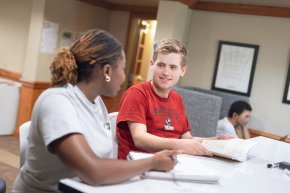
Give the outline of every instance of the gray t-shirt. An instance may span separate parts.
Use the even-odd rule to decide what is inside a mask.
[[[13,192],[22,193],[35,193],[58,192],[57,187],[58,181],[63,178],[75,177],[70,171],[51,150],[49,145],[55,140],[72,133],[81,133],[86,139],[93,152],[98,156],[104,158],[111,158],[113,145],[112,136],[107,110],[102,100],[99,96],[94,100],[95,104],[91,103],[81,91],[78,87],[68,84],[60,88],[51,88],[43,92],[35,104],[32,115],[32,120],[28,138],[29,144],[27,158],[14,184]]]

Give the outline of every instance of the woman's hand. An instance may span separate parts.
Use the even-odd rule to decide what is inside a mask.
[[[156,153],[155,153],[153,157],[149,159],[153,159],[152,160],[153,165],[152,170],[163,171],[168,171],[172,170],[177,163],[176,160],[176,155],[184,152],[181,150],[164,150]]]

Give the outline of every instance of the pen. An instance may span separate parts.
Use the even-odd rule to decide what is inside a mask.
[[[174,163],[179,163],[176,156],[171,156],[172,161],[176,162]]]
[[[276,163],[270,164],[267,164],[267,168],[272,168],[279,167],[280,162]]]
[[[290,163],[285,161],[283,161],[279,163],[279,168],[284,170],[285,169],[290,170]]]

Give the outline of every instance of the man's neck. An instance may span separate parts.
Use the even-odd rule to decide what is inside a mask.
[[[227,117],[229,121],[234,127],[235,128],[237,128],[239,125],[236,119],[232,117]]]
[[[154,91],[159,97],[164,98],[168,98],[169,94],[171,89],[167,90],[162,89],[158,88],[154,85],[153,81],[151,80],[150,82]]]

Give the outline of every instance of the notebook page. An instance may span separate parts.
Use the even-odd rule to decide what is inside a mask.
[[[209,183],[213,183],[218,182],[219,178],[215,173],[211,171],[204,165],[203,165],[201,161],[197,159],[193,156],[182,154],[181,155],[177,155],[177,158],[178,162],[174,168],[170,172],[166,172],[150,171],[142,175],[142,178],[158,179],[165,180],[175,180],[179,181],[196,182]],[[135,152],[131,151],[128,155],[128,159],[134,160],[147,158],[153,156],[153,154],[139,152]]]

